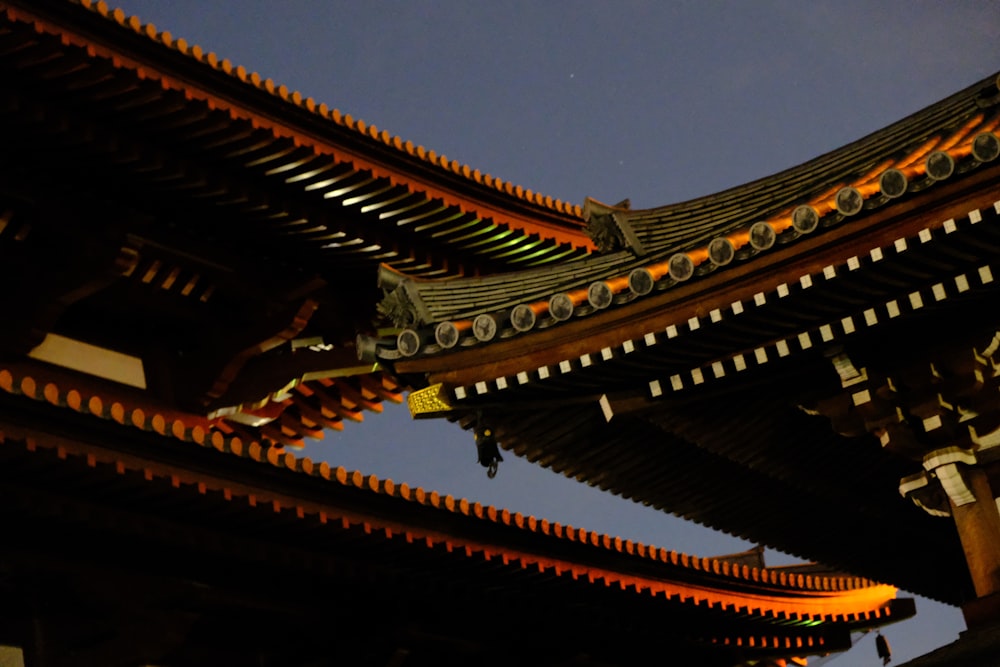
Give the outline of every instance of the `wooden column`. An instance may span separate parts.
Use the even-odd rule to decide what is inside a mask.
[[[960,538],[978,598],[1000,592],[1000,515],[986,473],[978,467],[968,467],[963,472],[967,485],[975,496],[976,502],[958,506],[952,501],[952,513]]]
[[[978,467],[968,467],[963,470],[963,476],[969,489],[975,497],[975,502],[958,506],[952,501],[952,513],[978,599],[963,605],[963,614],[970,629],[1000,620],[1000,514],[985,471]]]

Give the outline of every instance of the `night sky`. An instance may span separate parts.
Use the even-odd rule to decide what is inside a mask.
[[[647,208],[707,195],[791,167],[871,133],[1000,70],[1000,2],[963,2],[569,2],[377,1],[348,3],[329,0],[118,0],[117,5],[143,20],[289,88],[452,159],[537,192],[580,205],[589,196],[611,204],[630,197],[633,208]],[[404,406],[388,406],[382,415],[367,414],[364,424],[352,424],[306,451],[312,458],[560,522],[699,555],[733,553],[754,545],[629,502],[508,456],[492,481],[477,464],[472,435],[445,421],[412,421]],[[957,638],[964,625],[958,610],[918,598],[918,618],[886,629],[896,665]],[[871,634],[847,654],[809,662],[840,667],[879,665]],[[795,562],[790,556],[768,552],[769,564]]]

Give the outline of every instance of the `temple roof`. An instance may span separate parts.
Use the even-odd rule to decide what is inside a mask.
[[[366,260],[384,261],[416,275],[443,275],[549,262],[585,253],[590,241],[581,232],[580,209],[485,175],[295,93],[184,41],[100,3],[4,3],[7,27],[5,52],[10,68],[25,70],[34,85],[49,87],[49,101],[93,111],[62,119],[87,136],[102,136],[117,123],[119,147],[102,158],[137,176],[161,195],[192,197],[254,216],[282,236],[292,236],[325,260],[357,265]],[[35,113],[37,131],[54,133],[60,111],[37,98],[6,110],[23,118]]]
[[[543,270],[476,279],[395,281],[429,318],[366,347],[402,377],[424,379],[429,388],[410,395],[415,416],[447,416],[470,428],[487,423],[506,449],[573,478],[695,521],[808,558],[816,558],[955,603],[971,594],[953,526],[916,508],[903,496],[927,481],[936,451],[951,446],[974,451],[977,462],[991,465],[1000,406],[994,398],[993,361],[1000,188],[997,77],[991,77],[864,139],[773,177],[698,200],[645,211],[590,202],[586,213],[612,240],[599,254]],[[947,513],[939,501],[916,499],[929,513]]]
[[[557,335],[551,330],[590,316],[628,306],[626,318],[633,320],[639,301],[656,300],[644,310],[686,299],[690,284],[713,277],[713,285],[700,288],[708,299],[721,278],[740,279],[732,274],[760,271],[759,264],[771,265],[793,254],[807,257],[823,236],[871,230],[873,215],[885,209],[896,215],[918,196],[927,198],[927,191],[970,176],[996,159],[1000,149],[1000,93],[996,75],[862,139],[791,169],[714,195],[643,211],[589,200],[583,214],[602,252],[557,266],[487,277],[433,280],[396,278],[388,286],[403,282],[414,308],[412,334],[379,342],[375,357],[394,359],[427,356],[504,342],[507,346],[535,344],[515,340],[544,330],[549,340]],[[464,360],[452,356],[445,363],[451,371],[461,368]],[[592,337],[593,354],[605,346]],[[564,336],[579,339],[579,326]],[[408,364],[407,368],[423,369],[434,364]],[[488,317],[496,323],[487,330],[483,325]],[[483,357],[479,349],[469,356]]]
[[[244,422],[257,423],[287,412],[283,426],[264,427],[262,438],[290,446],[355,419],[387,395],[398,401],[399,385],[378,373],[361,379],[373,366],[358,361],[353,342],[358,331],[374,331],[376,287],[369,280],[383,261],[415,275],[459,275],[548,262],[586,254],[589,241],[580,230],[579,210],[463,167],[298,95],[156,29],[108,9],[105,3],[3,3],[2,53],[7,82],[2,115],[14,132],[3,159],[0,234],[21,258],[5,267],[5,277],[33,285],[25,292],[4,297],[10,310],[48,301],[58,291],[63,305],[27,326],[37,332],[4,333],[8,347],[24,351],[38,344],[56,318],[70,338],[118,350],[146,348],[161,334],[172,342],[155,348],[197,346],[189,331],[205,326],[206,312],[227,313],[214,324],[216,341],[233,352],[227,361],[193,360],[193,376],[215,365],[214,377],[193,379],[205,392],[167,390],[184,401],[202,402],[208,415],[226,409]],[[256,365],[245,389],[236,388],[249,360],[291,337],[305,340],[293,369],[284,363]],[[311,373],[319,378],[292,397],[278,390]],[[129,301],[130,323],[111,313]],[[273,321],[249,332],[244,325],[255,318]],[[269,415],[247,415],[269,401]],[[94,321],[117,321],[96,332]],[[87,247],[91,258],[80,258],[75,250]]]
[[[122,604],[129,615],[159,609],[160,622],[185,637],[142,659],[200,665],[216,650],[282,652],[271,641],[229,637],[233,603],[276,632],[291,622],[306,628],[334,622],[347,651],[373,651],[343,633],[377,637],[382,663],[397,649],[412,652],[407,664],[429,664],[455,653],[449,642],[467,646],[458,652],[489,661],[493,647],[480,626],[400,615],[393,611],[416,605],[465,610],[466,617],[497,620],[515,609],[532,642],[505,642],[501,654],[531,661],[539,655],[589,656],[587,664],[625,664],[665,638],[677,644],[675,652],[709,665],[734,665],[747,660],[821,654],[850,647],[850,632],[901,620],[914,614],[912,600],[895,600],[895,588],[812,566],[763,568],[757,553],[715,559],[694,557],[362,474],[200,429],[189,417],[165,414],[152,405],[130,406],[114,401],[114,389],[96,380],[86,389],[76,377],[33,364],[0,371],[0,498],[0,511],[9,541],[0,562],[13,576],[4,584],[7,599],[47,599],[47,609],[57,609],[74,595],[89,594],[94,617],[62,631],[57,611],[42,619],[80,644],[104,651],[140,650],[127,638],[97,640],[104,625],[122,622],[110,609]],[[184,613],[171,612],[157,581],[167,578],[184,591],[194,585]],[[352,609],[357,618],[378,614],[378,623],[356,627],[340,614],[316,610],[319,603]],[[65,541],[88,535],[71,568],[57,559]],[[535,638],[531,607],[563,619]],[[252,571],[271,570],[281,592],[257,583]],[[621,638],[609,642],[605,623],[622,627]],[[85,593],[102,581],[110,583],[99,593]],[[319,650],[305,639],[301,651]],[[49,581],[43,592],[30,582]]]
[[[181,440],[307,473],[296,480],[338,475],[285,452],[423,386],[445,415],[467,427],[490,423],[506,449],[595,486],[743,537],[949,602],[962,602],[971,590],[953,528],[898,495],[899,480],[919,469],[919,448],[893,434],[888,448],[868,426],[886,427],[895,412],[872,414],[845,389],[857,377],[871,396],[890,396],[900,371],[915,379],[907,410],[934,392],[942,368],[956,370],[946,393],[969,391],[992,331],[997,247],[997,86],[992,78],[854,144],[786,172],[709,197],[646,211],[591,201],[577,208],[511,186],[408,144],[98,3],[0,1],[0,64],[6,80],[0,115],[13,131],[0,163],[0,309],[17,315],[0,333],[0,396],[84,425],[96,416],[160,443]],[[954,340],[951,324],[968,334],[973,360],[942,350],[934,376],[916,362],[940,340]],[[97,380],[76,363],[89,356],[120,361],[124,370]],[[892,342],[891,369],[877,366],[887,340]],[[997,410],[988,404],[977,424],[985,429]],[[968,414],[944,416],[949,430]]]

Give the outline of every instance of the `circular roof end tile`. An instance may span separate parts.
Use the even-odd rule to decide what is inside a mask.
[[[800,205],[792,212],[792,221],[794,229],[802,234],[807,234],[813,232],[818,227],[819,221],[819,215],[814,207],[807,205]]]
[[[717,266],[723,266],[729,264],[733,259],[735,255],[735,249],[734,244],[728,239],[723,237],[719,237],[712,240],[708,247],[709,258],[712,263]]]
[[[409,357],[413,356],[419,352],[421,347],[421,339],[418,333],[412,329],[405,329],[397,335],[397,350],[404,356]]]
[[[517,331],[522,332],[528,331],[534,327],[536,320],[535,314],[531,307],[525,304],[520,304],[511,311],[510,320],[512,325]]]
[[[497,319],[494,316],[486,314],[480,314],[474,319],[472,328],[474,337],[481,342],[489,342],[496,336],[498,329]]]
[[[552,296],[549,301],[549,313],[556,321],[564,321],[568,319],[572,316],[574,309],[574,305],[570,297],[563,293]]]
[[[591,284],[588,288],[588,302],[596,309],[601,309],[606,308],[611,305],[613,298],[613,293],[611,288],[606,282],[598,281]],[[631,276],[630,278],[630,287],[631,285]]]
[[[750,228],[750,242],[753,248],[760,250],[766,250],[770,248],[774,245],[776,239],[776,235],[772,227],[768,224],[764,222],[757,222]]]
[[[976,136],[972,145],[972,151],[975,158],[981,162],[988,162],[993,160],[1000,156],[1000,141],[994,133],[990,132],[983,132]]]
[[[854,216],[862,210],[864,203],[864,198],[860,191],[853,187],[847,186],[838,191],[835,198],[836,207],[839,212],[846,216]]]
[[[438,324],[435,330],[435,338],[438,344],[444,349],[449,349],[455,347],[458,343],[460,338],[460,334],[456,325],[449,321],[445,321]]]
[[[954,170],[954,160],[948,153],[941,151],[934,151],[928,155],[925,162],[927,175],[936,180],[944,180],[951,176]]]
[[[647,294],[652,291],[655,282],[652,275],[647,269],[641,268],[637,268],[630,273],[628,281],[630,291],[637,296],[642,296]]]
[[[908,180],[905,174],[897,168],[889,168],[881,174],[879,181],[881,193],[889,198],[896,198],[903,195],[907,191],[908,185]]]
[[[691,278],[694,272],[694,264],[690,257],[684,253],[676,253],[669,260],[669,275],[675,280],[679,282],[685,281]]]

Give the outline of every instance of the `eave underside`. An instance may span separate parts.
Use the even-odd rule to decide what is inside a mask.
[[[948,434],[961,435],[970,424],[983,434],[994,430],[998,406],[990,393],[951,430],[921,435],[926,440],[906,451],[886,446],[866,430],[833,363],[839,355],[874,374],[892,375],[914,403],[938,404],[960,382],[958,365],[973,362],[973,350],[984,351],[1000,327],[996,314],[1000,209],[995,165],[973,178],[939,190],[944,200],[913,201],[903,210],[872,220],[866,229],[805,245],[810,253],[778,252],[760,273],[742,272],[740,280],[715,282],[658,302],[659,310],[637,302],[621,307],[615,319],[588,316],[573,329],[575,341],[553,329],[500,341],[480,352],[471,350],[397,363],[396,368],[443,382],[452,400],[452,417],[471,427],[478,409],[499,434],[503,447],[565,475],[758,543],[869,576],[955,605],[973,595],[955,530],[947,519],[930,517],[898,493],[901,478],[922,471],[920,455],[950,444]],[[839,394],[841,418],[861,432],[842,437],[838,421],[806,411]],[[898,417],[920,428],[922,405]]]
[[[956,605],[972,596],[972,589],[952,522],[926,514],[896,492],[901,477],[912,472],[912,467],[882,451],[877,440],[871,437],[845,438],[834,433],[825,418],[804,414],[798,405],[804,396],[790,373],[787,378],[767,379],[738,391],[694,394],[689,401],[663,401],[644,413],[615,415],[609,423],[596,402],[574,406],[539,408],[507,413],[484,411],[484,419],[493,425],[503,446],[531,461],[594,486],[748,540],[875,579],[889,581],[904,589]],[[827,372],[820,358],[811,367],[817,374]]]
[[[737,665],[751,659],[821,653],[849,648],[849,631],[909,617],[912,601],[878,602],[884,590],[872,591],[872,604],[864,603],[866,584],[854,581],[845,592],[807,592],[783,581],[781,586],[731,582],[726,586],[760,591],[752,608],[647,593],[640,573],[626,587],[604,579],[609,575],[571,576],[557,565],[571,553],[594,552],[608,564],[636,559],[390,498],[365,489],[328,483],[196,446],[165,443],[154,435],[18,399],[0,404],[0,522],[7,537],[0,559],[0,589],[4,594],[0,641],[44,651],[44,665],[101,665],[113,659],[139,663],[198,665],[276,660],[287,665],[370,664],[520,664],[634,665],[668,640],[673,656],[712,667]],[[838,595],[865,611],[816,623],[803,617],[764,612],[769,588],[772,595],[812,596],[836,615]],[[524,567],[526,545],[547,541],[556,545],[545,567]],[[688,568],[686,559],[679,579],[709,581],[714,575]],[[492,558],[473,545],[491,538]],[[330,510],[316,514],[317,502]]]

